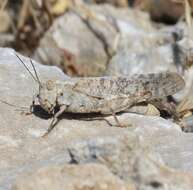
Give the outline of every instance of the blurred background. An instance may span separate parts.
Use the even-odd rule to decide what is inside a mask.
[[[164,61],[164,70],[168,70],[168,60],[173,59],[173,63],[177,65],[178,69],[183,70],[187,65],[191,65],[191,61],[184,63],[184,60],[191,60],[190,49],[188,51],[183,48],[178,46],[177,42],[184,37],[190,36],[191,18],[193,1],[191,0],[96,0],[0,0],[0,47],[10,47],[23,54],[31,57],[44,64],[59,66],[66,74],[73,76],[100,76],[106,74],[128,74],[125,70],[133,74],[143,69],[142,65],[149,66],[154,71],[150,62],[160,60],[162,65]],[[134,62],[131,66],[133,70],[128,69],[128,62]],[[167,53],[171,51],[175,55],[173,58]],[[169,44],[172,45],[171,49],[167,49]],[[163,60],[163,52],[166,56],[165,60]],[[147,48],[152,51],[147,52]],[[136,64],[138,66],[135,70]]]

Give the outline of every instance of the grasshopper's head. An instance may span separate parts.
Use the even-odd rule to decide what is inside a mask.
[[[57,86],[56,82],[52,81],[53,80],[48,80],[46,83],[42,84],[38,76],[37,72],[33,63],[31,59],[30,60],[31,65],[35,74],[35,75],[32,73],[28,67],[20,57],[16,54],[17,57],[28,72],[30,74],[34,81],[38,83],[39,87],[39,93],[37,97],[42,108],[49,113],[53,113],[54,110],[57,104]]]
[[[49,81],[45,81],[47,82],[39,86],[39,92],[38,99],[40,104],[43,109],[49,113],[53,113],[55,106],[56,108],[57,100],[57,85],[54,81],[50,80],[47,80]]]

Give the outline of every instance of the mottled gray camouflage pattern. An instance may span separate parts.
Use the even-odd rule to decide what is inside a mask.
[[[131,78],[125,77],[97,77],[77,78],[73,78],[69,80],[63,81],[48,81],[40,86],[39,97],[39,103],[47,112],[51,113],[55,106],[61,106],[65,107],[64,112],[81,113],[91,113],[95,112],[97,113],[108,114],[114,112],[118,112],[123,111],[135,104],[139,102],[146,101],[150,101],[156,99],[160,99],[165,97],[169,95],[173,95],[184,87],[185,83],[181,76],[176,73],[169,73],[158,73],[142,75],[135,75]]]

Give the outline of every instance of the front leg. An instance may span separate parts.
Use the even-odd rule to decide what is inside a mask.
[[[33,114],[35,105],[36,105],[36,100],[38,96],[36,95],[34,95],[33,98],[32,102],[28,111],[24,112],[25,115],[29,115]]]
[[[59,122],[59,118],[63,113],[63,111],[64,113],[67,107],[66,105],[63,105],[59,108],[61,109],[55,114],[49,127],[45,133],[45,134],[42,135],[42,137],[46,137],[52,130],[57,124]]]

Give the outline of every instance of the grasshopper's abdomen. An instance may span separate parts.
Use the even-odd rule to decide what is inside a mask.
[[[132,93],[137,94],[142,92],[146,93],[147,92],[151,93],[151,98],[149,99],[157,99],[165,97],[170,95],[174,95],[177,92],[183,89],[185,85],[185,83],[183,79],[179,74],[175,73],[154,73],[156,74],[140,75],[133,77],[132,81],[136,81],[130,85],[134,88]],[[130,90],[131,89],[126,89],[125,93],[129,92]]]

